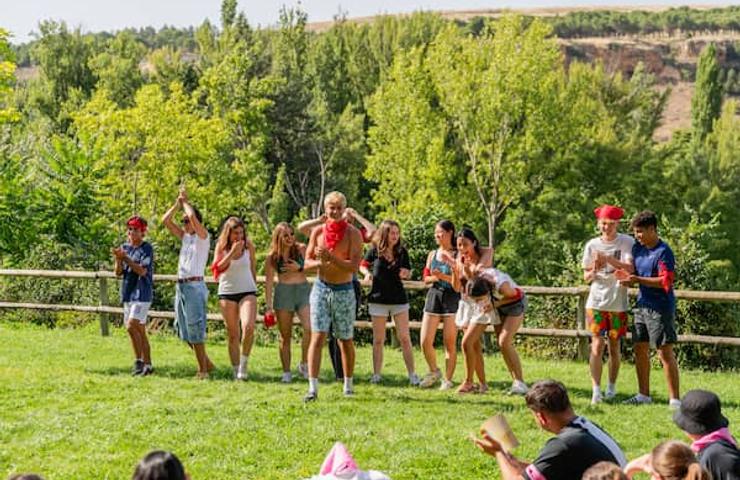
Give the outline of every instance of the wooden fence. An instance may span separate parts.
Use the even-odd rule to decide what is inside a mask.
[[[111,305],[109,290],[109,281],[118,279],[111,271],[69,271],[0,269],[0,277],[28,277],[50,279],[85,279],[98,281],[99,304],[95,306],[58,304],[44,304],[0,301],[0,309],[29,309],[47,311],[68,311],[100,314],[100,333],[105,336],[109,334],[109,323],[113,314],[122,315],[123,309]],[[585,328],[585,307],[589,290],[588,286],[563,287],[521,286],[528,296],[560,296],[577,298],[575,329],[537,328],[521,328],[519,334],[529,336],[577,338],[579,343],[579,357],[588,358],[588,338],[592,335]],[[740,292],[697,291],[675,290],[676,299],[708,302],[740,303]],[[685,343],[740,346],[740,338],[697,335],[679,335],[678,342]],[[158,319],[174,319],[174,311],[150,311],[148,316]],[[404,284],[407,290],[426,290],[427,286],[421,281],[406,281]],[[177,275],[154,275],[154,282],[177,282]],[[208,320],[222,321],[221,313],[208,313]],[[357,321],[356,326],[360,328],[371,328],[371,322]],[[410,321],[411,329],[421,329],[421,321]],[[215,284],[213,277],[205,277],[206,283]],[[263,284],[266,278],[259,276],[256,282]],[[630,289],[630,295],[636,295],[637,289]],[[488,331],[493,331],[493,327],[489,327]]]

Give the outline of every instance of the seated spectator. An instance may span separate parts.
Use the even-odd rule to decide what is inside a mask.
[[[710,472],[715,480],[740,480],[740,452],[736,441],[729,432],[729,420],[722,415],[720,401],[717,395],[711,392],[702,390],[691,390],[683,397],[681,407],[674,413],[674,421],[692,440],[691,448],[696,454],[701,466]]]
[[[190,480],[190,477],[186,474],[183,466],[179,459],[172,453],[164,451],[152,451],[143,458],[136,467],[132,480]]]
[[[35,474],[29,473],[25,474],[16,474],[12,475],[7,479],[10,480],[45,480],[40,476]]]
[[[603,461],[594,465],[584,472],[582,480],[627,480],[627,477],[620,467],[614,463]]]
[[[630,480],[636,473],[643,472],[651,475],[653,480],[713,480],[711,474],[699,464],[694,454],[687,444],[677,441],[668,441],[660,444],[653,449],[651,453],[638,458],[629,463],[625,468],[625,472]],[[727,477],[718,477],[722,480]]]
[[[475,440],[476,445],[483,451],[496,458],[502,473],[502,480],[520,479],[533,480],[580,479],[588,468],[602,461],[612,462],[622,466],[626,465],[626,458],[617,443],[603,430],[583,417],[575,415],[566,390],[562,383],[552,380],[546,380],[535,383],[525,397],[527,405],[532,411],[537,423],[543,429],[557,435],[549,440],[533,463],[522,462],[508,452],[503,451],[501,445],[488,435],[485,431],[481,431],[483,438]]]

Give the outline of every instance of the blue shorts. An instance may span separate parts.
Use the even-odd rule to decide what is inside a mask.
[[[351,281],[344,284],[329,284],[317,279],[312,288],[310,298],[310,310],[311,328],[312,332],[328,333],[330,328],[334,336],[341,340],[349,340],[353,338],[354,326],[356,315],[356,301],[354,287]]]
[[[208,289],[203,281],[195,282],[178,283],[176,287],[175,308],[175,328],[180,338],[189,343],[195,344],[204,342],[206,335],[206,309],[208,294]]]

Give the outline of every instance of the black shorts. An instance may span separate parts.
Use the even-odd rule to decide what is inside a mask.
[[[497,311],[499,315],[502,319],[502,321],[504,317],[516,317],[524,314],[526,310],[527,303],[526,296],[523,296],[521,299],[515,302],[498,307]]]
[[[432,286],[427,293],[424,311],[426,313],[441,315],[454,315],[457,311],[460,299],[460,294],[450,289],[444,289]]]
[[[675,325],[675,313],[671,311],[669,312],[662,312],[648,308],[641,307],[633,309],[633,318],[634,320],[632,329],[633,335],[632,339],[633,343],[649,342],[652,348],[658,348],[663,345],[676,343],[677,339],[677,335]]]
[[[238,303],[247,296],[251,295],[256,297],[256,292],[253,291],[249,292],[244,292],[232,294],[218,294],[219,299],[224,300],[230,301]]]

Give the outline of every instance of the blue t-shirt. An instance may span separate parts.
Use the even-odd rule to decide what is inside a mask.
[[[651,287],[640,284],[636,307],[645,307],[661,312],[675,312],[675,297],[673,289],[673,282],[675,273],[675,262],[674,255],[670,247],[660,239],[656,246],[650,249],[637,242],[633,245],[632,252],[636,275],[642,277],[656,277],[661,276],[663,280],[662,287]]]
[[[137,275],[126,262],[123,262],[123,279],[121,289],[121,298],[122,302],[151,302],[153,297],[153,282],[154,256],[153,247],[148,242],[144,242],[137,247],[129,244],[123,244],[122,248],[128,257],[134,262],[146,268],[148,272],[143,276]]]

